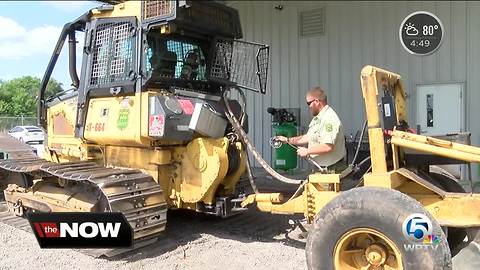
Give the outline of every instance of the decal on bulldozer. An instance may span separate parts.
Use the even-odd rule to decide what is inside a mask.
[[[187,99],[178,99],[178,101],[184,113],[188,115],[192,115],[194,111],[194,107],[191,101]]]
[[[160,115],[150,115],[149,118],[149,135],[152,136],[163,136],[164,134],[165,117],[166,116],[158,114]]]
[[[117,122],[117,127],[121,130],[125,129],[128,125],[129,109],[127,108],[123,108],[119,110],[119,114]]]

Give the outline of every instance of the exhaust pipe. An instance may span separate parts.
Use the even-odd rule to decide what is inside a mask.
[[[72,83],[72,86],[78,89],[79,83],[79,79],[76,68],[76,47],[75,30],[72,30],[69,34],[69,41],[68,39],[69,47],[69,72]]]

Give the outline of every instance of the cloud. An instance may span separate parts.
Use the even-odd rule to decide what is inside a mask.
[[[89,5],[88,1],[45,1],[42,3],[44,3],[52,7],[64,12],[77,12],[78,14],[78,11],[83,9],[87,6]]]
[[[39,26],[32,29],[27,29],[19,24],[11,18],[0,16],[0,36],[0,59],[16,60],[25,58],[33,55],[44,54],[51,54],[62,29],[56,26],[48,25]]]
[[[23,27],[22,27],[15,21],[9,18],[0,16],[0,29],[2,29],[2,31],[0,31],[0,40],[8,38],[13,38],[24,35],[26,31]]]

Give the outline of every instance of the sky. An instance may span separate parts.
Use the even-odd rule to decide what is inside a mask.
[[[97,2],[91,1],[0,1],[0,80],[9,80],[19,77],[29,75],[42,78],[54,48],[64,24],[74,20],[92,8],[101,5]],[[68,42],[65,42],[63,49],[53,73],[52,77],[63,83],[63,87],[67,90],[70,86],[71,82],[68,71]],[[77,52],[81,52],[81,48],[83,43],[83,36],[78,37]],[[77,67],[81,64],[81,55],[77,54]],[[77,68],[78,72],[81,68]]]

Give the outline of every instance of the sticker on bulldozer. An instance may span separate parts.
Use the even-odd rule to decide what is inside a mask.
[[[119,110],[119,114],[117,122],[117,127],[121,130],[125,129],[128,125],[129,109],[127,108],[123,108]]]
[[[149,118],[149,136],[158,136],[160,137],[164,135],[165,116],[163,115],[150,115]]]

